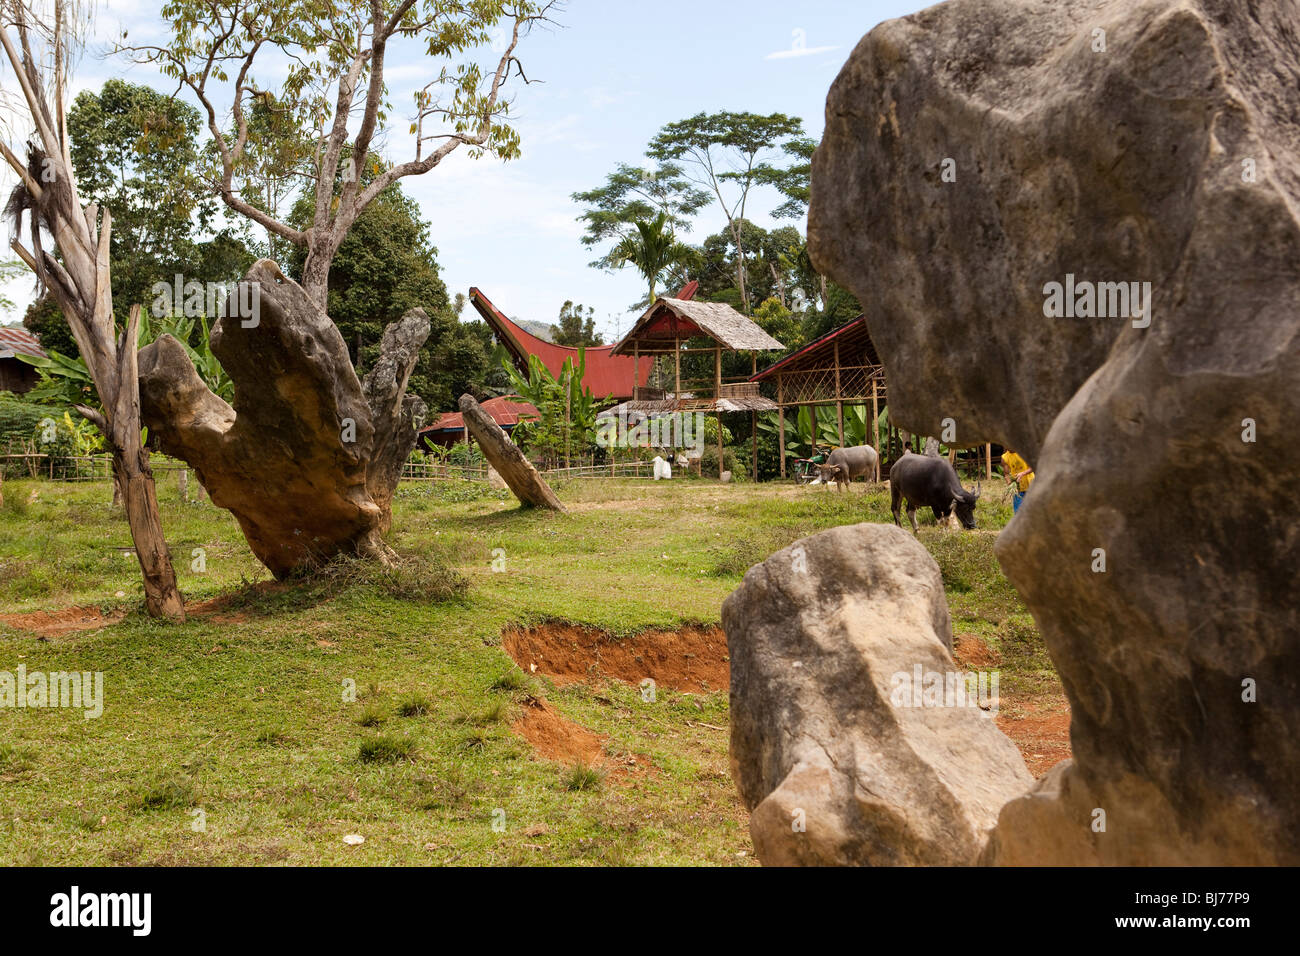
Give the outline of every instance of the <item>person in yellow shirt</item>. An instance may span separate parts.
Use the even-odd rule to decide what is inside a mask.
[[[1001,456],[1005,478],[1008,483],[1015,482],[1017,487],[1013,490],[1013,514],[1019,510],[1034,478],[1034,471],[1025,460],[1015,452],[1008,450]]]

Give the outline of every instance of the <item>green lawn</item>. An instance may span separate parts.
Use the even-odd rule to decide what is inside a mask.
[[[0,614],[93,606],[111,623],[42,640],[19,628],[0,626],[0,671],[103,671],[106,704],[99,720],[70,709],[0,709],[0,862],[23,864],[751,864],[746,814],[727,775],[727,688],[701,694],[661,689],[649,704],[635,685],[603,680],[561,686],[519,670],[499,646],[506,626],[561,618],[627,636],[646,628],[718,623],[721,603],[749,566],[803,535],[843,523],[890,520],[886,494],[857,485],[845,496],[791,485],[601,479],[560,485],[569,516],[519,511],[512,499],[464,484],[404,485],[395,504],[392,544],[410,563],[394,575],[356,567],[333,568],[322,580],[277,588],[248,550],[232,516],[206,503],[182,503],[173,482],[160,487],[162,519],[188,602],[219,598],[218,606],[180,626],[153,622],[140,612],[141,586],[124,519],[110,507],[106,483],[5,482],[0,523]],[[960,534],[922,525],[921,538],[943,568],[956,633],[976,635],[1003,657],[1003,694],[1060,693],[1030,617],[997,568],[991,544],[1011,513],[991,489],[979,509],[980,531]],[[541,758],[511,728],[530,696],[543,697],[568,720],[605,737],[609,754],[638,756],[638,772],[587,771]],[[204,572],[190,569],[196,548],[203,548]],[[346,681],[356,687],[356,701],[344,700]]]

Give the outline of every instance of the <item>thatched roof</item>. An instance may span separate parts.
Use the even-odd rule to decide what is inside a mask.
[[[612,350],[612,355],[632,355],[635,344],[661,347],[679,339],[702,335],[712,338],[724,348],[737,351],[771,351],[784,349],[783,344],[764,332],[761,327],[726,304],[693,301],[664,297],[652,304],[629,332]]]

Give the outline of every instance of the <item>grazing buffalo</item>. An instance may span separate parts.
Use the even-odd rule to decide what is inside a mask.
[[[980,493],[978,481],[974,491],[963,488],[953,467],[946,459],[907,452],[890,469],[891,507],[895,524],[901,526],[899,515],[901,501],[906,498],[908,518],[915,532],[917,528],[915,512],[918,507],[930,507],[939,521],[946,519],[954,510],[964,529],[975,529],[974,507]]]
[[[831,452],[826,462],[818,466],[819,476],[815,483],[829,484],[834,480],[839,490],[844,490],[846,485],[855,478],[874,475],[878,457],[874,448],[869,445],[862,445],[844,448],[838,448]]]

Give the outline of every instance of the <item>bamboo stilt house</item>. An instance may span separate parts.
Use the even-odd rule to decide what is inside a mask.
[[[759,385],[748,377],[727,381],[723,375],[722,352],[750,352],[751,375],[756,371],[757,353],[784,350],[784,346],[751,320],[725,304],[664,297],[654,301],[624,338],[612,348],[611,355],[632,356],[638,363],[642,357],[672,357],[672,383],[658,388],[636,385],[631,400],[622,407],[646,414],[681,412],[711,413],[717,416],[719,472],[723,470],[722,414],[736,412],[749,412],[753,421],[759,411],[777,410],[777,404],[759,393]],[[711,352],[713,359],[712,381],[682,379],[682,356]],[[757,479],[757,433],[755,428],[753,456],[754,475]],[[710,346],[690,345],[707,340]]]

